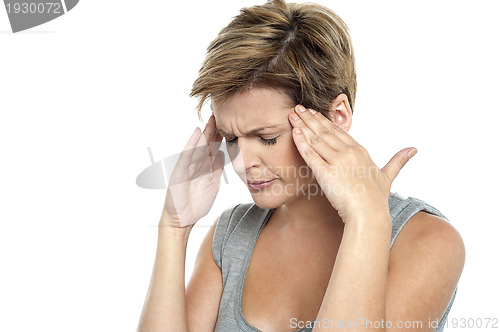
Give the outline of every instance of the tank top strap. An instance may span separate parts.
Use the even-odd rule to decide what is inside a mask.
[[[398,193],[394,193],[389,196],[388,202],[392,223],[392,230],[390,247],[392,248],[394,242],[400,232],[408,221],[418,212],[423,211],[440,217],[448,221],[449,221],[438,209],[419,199],[412,197],[405,197]]]
[[[266,216],[270,210],[266,209],[262,209],[253,203],[242,203],[224,210],[220,216],[216,226],[212,244],[212,252],[214,260],[218,266],[222,269],[222,262],[226,246],[230,238],[233,239],[242,240],[242,243],[246,242],[259,231],[264,221]],[[235,253],[232,249],[231,253]]]

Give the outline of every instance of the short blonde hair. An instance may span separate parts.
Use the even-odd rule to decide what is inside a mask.
[[[327,116],[332,101],[341,93],[346,94],[352,111],[353,111],[357,87],[354,54],[348,28],[341,18],[328,8],[317,4],[309,3],[301,4],[287,3],[283,0],[270,0],[266,4],[241,9],[240,13],[223,29],[209,46],[198,77],[193,84],[191,95],[200,98],[197,107],[198,115],[201,120],[201,109],[205,101],[209,98],[213,101],[224,101],[234,93],[254,87],[270,87],[282,89],[297,103],[319,111]]]

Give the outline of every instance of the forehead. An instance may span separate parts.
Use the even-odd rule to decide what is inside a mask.
[[[222,132],[231,133],[234,126],[242,131],[263,127],[288,124],[288,114],[293,111],[295,104],[292,98],[288,95],[280,90],[272,88],[255,88],[235,93],[222,102],[213,102],[211,106],[216,120],[217,128]]]

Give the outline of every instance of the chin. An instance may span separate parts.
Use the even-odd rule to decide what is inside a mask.
[[[273,209],[277,208],[283,204],[284,203],[279,203],[274,201],[273,199],[268,197],[268,198],[263,199],[257,198],[253,196],[254,203],[260,208],[263,209]]]
[[[264,192],[260,192],[254,193],[250,192],[253,200],[255,204],[259,207],[263,209],[274,209],[279,207],[296,199],[297,197],[292,196],[288,195],[274,195],[270,193]]]

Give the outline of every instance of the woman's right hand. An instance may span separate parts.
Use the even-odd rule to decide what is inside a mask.
[[[203,132],[197,127],[185,146],[176,164],[169,180],[162,217],[160,223],[164,226],[170,226],[178,228],[185,228],[190,227],[209,212],[218,192],[225,159],[223,152],[219,150],[223,138],[215,132],[216,126],[213,114],[209,119]]]

